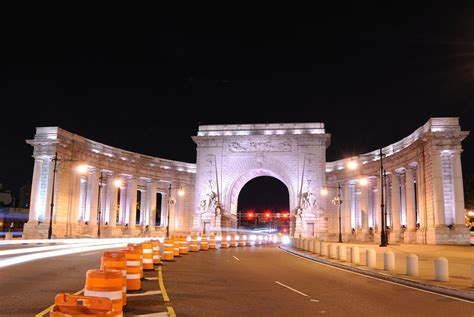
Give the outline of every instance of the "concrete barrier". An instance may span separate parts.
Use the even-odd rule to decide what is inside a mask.
[[[351,247],[350,258],[350,262],[354,264],[359,265],[360,263],[360,258],[359,247],[357,246],[353,246]]]
[[[340,261],[344,261],[342,262],[346,261],[346,246],[342,244],[339,244],[338,247],[338,260]]]
[[[320,254],[321,252],[321,247],[320,242],[322,241],[316,240],[314,242],[314,253],[316,254]]]
[[[320,243],[320,255],[323,256],[328,256],[328,244],[329,243],[322,241]]]
[[[308,251],[312,253],[313,253],[314,249],[314,240],[312,239],[311,238],[308,242]]]
[[[338,258],[338,253],[337,251],[338,247],[337,243],[330,243],[329,246],[329,258],[336,259]]]
[[[394,252],[390,251],[388,251],[384,253],[384,270],[389,271],[395,270],[395,256]]]
[[[437,257],[434,262],[435,268],[435,280],[438,281],[449,281],[449,272],[448,261],[446,258],[442,257]]]
[[[366,265],[370,268],[375,268],[376,266],[376,253],[374,249],[367,249],[366,252]]]
[[[410,276],[417,276],[419,275],[418,260],[418,256],[414,254],[409,254],[406,259],[406,274]]]
[[[309,241],[308,239],[304,239],[303,242],[303,249],[304,251],[308,251],[309,249]]]

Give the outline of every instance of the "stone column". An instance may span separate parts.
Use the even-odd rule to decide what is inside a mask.
[[[40,194],[41,180],[41,173],[42,165],[43,161],[41,159],[35,158],[31,188],[30,200],[29,211],[29,222],[36,222],[39,216],[43,212],[40,210],[39,198]]]
[[[84,220],[89,221],[89,225],[97,225],[97,216],[98,194],[99,176],[100,173],[96,168],[92,173],[88,175],[87,189],[86,202],[86,212],[89,216],[89,218]]]
[[[420,224],[420,228],[427,228],[426,215],[425,193],[424,178],[423,164],[422,166],[423,162],[419,161],[417,166],[416,173],[416,187],[415,189],[417,193],[417,201],[418,219]]]
[[[351,223],[351,205],[352,207],[351,198],[351,194],[353,189],[353,185],[346,183],[344,187],[343,207],[343,211],[342,222],[343,222],[342,227],[343,234],[351,234],[352,230]]]
[[[51,209],[52,187],[53,183],[54,163],[50,158],[49,161],[45,161],[45,164],[48,164],[48,173],[47,186],[46,201],[45,205],[44,222],[49,224]],[[54,215],[56,207],[56,201],[55,202],[54,200],[53,215],[53,224],[54,222]],[[55,181],[55,194],[56,194],[57,188],[57,184]],[[55,195],[55,200],[57,200],[57,196]]]
[[[127,187],[122,187],[118,190],[120,190],[120,198],[119,211],[119,224],[124,225],[127,223],[128,223],[127,210]],[[127,184],[124,185],[127,186]]]
[[[399,179],[399,175],[394,171],[391,175],[391,181],[392,185],[391,190],[391,202],[392,220],[392,224],[393,232],[399,232],[400,230],[400,194]]]
[[[146,190],[140,190],[141,193],[140,198],[140,222],[139,220],[140,225],[144,226],[148,225],[148,219],[149,221],[148,213],[149,211],[147,203],[147,194],[148,194]]]
[[[379,233],[382,229],[382,220],[383,214],[382,216],[383,211],[381,206],[382,200],[384,197],[382,197],[382,190],[383,182],[382,180],[379,176],[377,179],[377,205],[375,206],[376,214],[376,222]],[[385,189],[384,191],[384,196],[386,195]],[[384,204],[386,204],[386,202],[384,199]]]
[[[147,183],[147,194],[148,216],[149,218],[148,223],[150,227],[155,227],[156,204],[156,193],[157,185],[155,181],[152,181]]]
[[[115,186],[113,177],[109,177],[107,180],[107,186],[106,184],[107,190],[106,211],[108,215],[108,218],[109,226],[114,227],[116,226],[117,210],[117,198],[118,192],[120,189]]]
[[[411,231],[411,232],[416,230],[416,220],[415,205],[414,176],[414,172],[412,168],[406,168],[405,185],[406,204],[407,216],[407,231]]]
[[[137,186],[137,180],[138,179],[134,178],[127,181],[127,208],[128,220],[129,228],[135,228],[136,224],[136,218]]]
[[[433,174],[432,178],[433,186],[434,213],[435,219],[435,227],[444,227],[445,225],[444,197],[443,184],[442,172],[441,161],[441,155],[439,151],[435,151],[432,155],[432,165]]]
[[[465,227],[464,222],[465,212],[463,183],[461,161],[461,152],[457,150],[452,157],[453,161],[453,179],[455,211],[455,225],[460,225],[464,228]]]
[[[362,232],[364,235],[368,233],[368,217],[370,204],[369,199],[369,194],[368,196],[370,184],[369,182],[366,186],[362,186],[361,189],[361,218],[362,224],[361,222],[362,228]]]

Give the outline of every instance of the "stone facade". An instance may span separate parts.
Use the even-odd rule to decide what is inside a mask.
[[[464,224],[464,207],[461,162],[461,142],[470,132],[460,130],[458,118],[431,118],[428,122],[404,139],[381,149],[382,159],[379,150],[334,162],[326,162],[326,149],[330,143],[330,135],[325,132],[324,123],[215,125],[199,126],[198,135],[192,137],[197,146],[197,164],[173,161],[143,155],[107,146],[54,127],[38,128],[34,139],[26,141],[34,147],[34,164],[29,221],[25,226],[24,237],[29,238],[47,237],[53,196],[53,237],[96,236],[100,220],[102,236],[150,236],[163,235],[169,222],[169,232],[226,232],[236,227],[237,197],[247,181],[259,176],[272,176],[285,183],[290,196],[291,235],[297,237],[317,237],[321,239],[337,241],[340,227],[343,241],[366,241],[379,242],[383,201],[390,243],[455,244],[469,244],[469,233]],[[332,203],[339,193],[342,202],[339,206]],[[162,193],[162,205],[158,206],[156,193]],[[77,166],[87,166],[83,173],[76,172]],[[327,197],[321,194],[324,187],[329,191]],[[351,160],[358,168],[347,168]],[[53,159],[57,152],[56,173]],[[121,180],[120,186],[114,186],[117,179]]]

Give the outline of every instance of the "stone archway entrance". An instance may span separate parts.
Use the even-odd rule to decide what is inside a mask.
[[[237,203],[238,193],[249,180],[259,176],[271,176],[277,178],[287,186],[290,196],[290,213],[292,220],[291,234],[295,236],[322,235],[327,234],[327,220],[325,202],[320,196],[320,189],[325,183],[325,153],[330,141],[330,135],[326,134],[322,123],[303,123],[299,124],[269,124],[217,125],[199,126],[198,135],[192,138],[197,145],[197,167],[195,189],[195,214],[193,218],[193,230],[202,232],[205,227],[215,232],[228,231],[236,227]],[[314,228],[313,232],[309,232],[307,228]]]
[[[268,176],[260,176],[252,179],[245,183],[238,194],[237,203],[237,211],[239,224],[239,228],[244,228],[258,230],[270,230],[287,234],[289,233],[289,199],[290,195],[286,185],[276,178]]]

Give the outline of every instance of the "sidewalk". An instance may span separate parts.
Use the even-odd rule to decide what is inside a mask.
[[[472,266],[474,265],[474,247],[468,246],[434,245],[418,245],[408,244],[390,245],[386,247],[380,247],[374,244],[359,244],[343,243],[346,247],[346,257],[347,261],[341,261],[300,249],[292,247],[282,247],[282,248],[310,259],[332,265],[345,268],[353,271],[403,283],[410,286],[423,288],[429,290],[463,298],[474,301],[474,289],[471,274],[474,274]],[[448,259],[449,267],[449,281],[445,282],[435,281],[434,261],[436,257],[444,257]],[[410,254],[417,254],[419,261],[419,276],[410,276],[406,275],[406,256]],[[384,271],[384,252],[389,251],[394,252],[395,256],[395,271]],[[366,266],[366,249],[374,249],[376,252],[376,267],[372,269]],[[353,246],[359,246],[360,261],[358,265],[350,263],[350,251]]]

